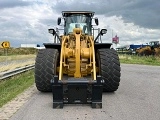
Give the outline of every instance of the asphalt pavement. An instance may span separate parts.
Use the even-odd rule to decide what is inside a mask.
[[[36,91],[29,101],[22,106],[19,111],[14,114],[10,120],[160,120],[160,67],[156,66],[138,65],[133,65],[121,64],[121,80],[119,88],[116,92],[112,93],[103,93],[103,109],[92,109],[90,105],[65,105],[63,109],[52,109],[52,93],[43,93]]]

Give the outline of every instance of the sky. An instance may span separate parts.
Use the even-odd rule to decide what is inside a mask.
[[[20,47],[21,44],[38,44],[42,46],[44,42],[45,43],[49,43],[53,42],[53,36],[47,32],[49,28],[63,28],[57,25],[57,18],[62,16],[61,11],[94,11],[95,13],[94,17],[98,17],[99,21],[99,26],[93,26],[96,28],[107,29],[107,34],[103,35],[102,40],[103,42],[112,43],[112,36],[114,37],[116,35],[119,37],[120,45],[135,44],[145,44],[151,41],[160,41],[160,10],[159,8],[160,4],[160,0],[42,0],[0,0],[0,42],[5,41],[10,41],[12,47]]]

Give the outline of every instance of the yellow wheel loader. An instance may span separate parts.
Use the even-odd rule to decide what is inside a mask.
[[[152,41],[148,43],[150,44],[146,46],[138,49],[136,51],[137,55],[143,56],[156,55],[160,55],[160,46],[159,41]]]
[[[113,49],[111,49],[111,43],[104,43],[100,42],[100,39],[103,34],[106,34],[107,30],[103,29],[99,30],[96,37],[94,39],[95,30],[93,26],[98,25],[98,18],[93,18],[95,12],[87,11],[62,11],[62,17],[57,19],[59,20],[57,22],[60,26],[62,18],[64,21],[63,26],[64,28],[63,35],[59,36],[59,29],[48,29],[49,33],[53,35],[56,41],[52,43],[44,43],[45,49],[40,49],[37,54],[35,66],[35,80],[36,86],[39,91],[46,92],[52,91],[53,95],[53,108],[63,108],[64,104],[91,104],[92,108],[102,108],[102,95],[103,91],[106,92],[113,92],[117,90],[119,86],[120,78],[120,65],[119,58],[116,51]],[[92,23],[93,19],[95,21],[94,25]]]

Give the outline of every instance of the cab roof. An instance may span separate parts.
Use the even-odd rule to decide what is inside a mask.
[[[150,43],[153,42],[157,42],[158,43],[160,41],[150,41]]]
[[[93,17],[95,12],[89,11],[62,11],[62,15],[63,17],[67,17],[74,14],[81,14],[86,15],[92,17]]]

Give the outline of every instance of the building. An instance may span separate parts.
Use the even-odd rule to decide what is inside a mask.
[[[41,46],[37,44],[36,44],[21,44],[21,47],[24,48],[36,48]]]

